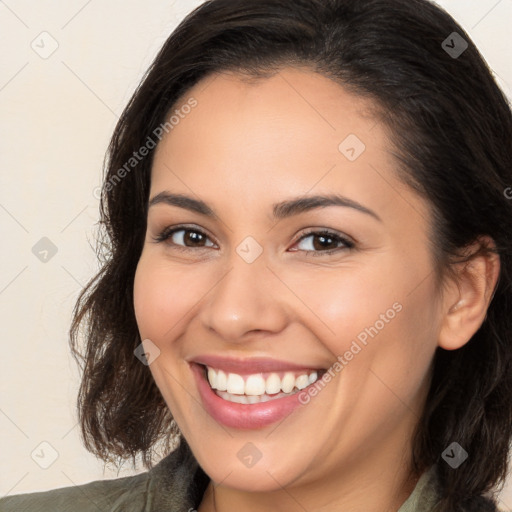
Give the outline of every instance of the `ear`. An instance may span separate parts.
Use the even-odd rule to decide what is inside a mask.
[[[442,308],[443,316],[438,341],[439,346],[447,350],[455,350],[465,345],[478,330],[486,318],[487,310],[496,288],[500,269],[500,262],[499,255],[493,252],[475,255],[476,251],[483,245],[491,247],[495,247],[494,241],[488,236],[479,238],[477,242],[466,248],[465,255],[472,255],[469,260],[462,263],[456,263],[453,269],[456,275],[444,285]]]

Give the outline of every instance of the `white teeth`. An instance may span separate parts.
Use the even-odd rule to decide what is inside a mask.
[[[281,387],[283,392],[288,393],[292,391],[292,390],[295,386],[295,377],[293,373],[288,372],[283,376]]]
[[[286,372],[281,380],[277,373],[270,373],[265,379],[262,374],[253,374],[246,376],[245,380],[241,375],[233,373],[227,373],[207,366],[207,375],[211,388],[223,393],[218,396],[228,395],[232,396],[248,397],[250,401],[238,401],[238,399],[230,400],[239,403],[257,403],[262,400],[254,401],[252,397],[259,397],[263,398],[269,395],[275,395],[281,392],[289,394],[296,388],[300,390],[315,382],[318,378],[318,373],[315,371],[305,372],[298,375],[292,372]]]
[[[270,395],[270,394],[274,394],[280,392],[281,388],[281,380],[277,374],[276,373],[272,373],[271,375],[267,377],[266,382],[266,393]]]
[[[226,392],[231,398],[230,402],[231,401],[236,403],[245,404],[249,404],[248,397],[244,395],[231,394],[227,392]]]
[[[309,384],[309,379],[308,375],[303,374],[298,377],[297,378],[295,381],[295,385],[299,390],[304,388],[308,386]]]
[[[246,396],[247,400],[249,404],[259,403],[262,396]],[[243,396],[242,394],[241,396]]]
[[[226,391],[227,389],[227,376],[224,371],[220,370],[219,369],[216,373],[216,381],[217,389],[221,391]]]
[[[250,375],[245,382],[245,386],[244,391],[246,395],[261,395],[265,393],[265,380],[259,375]]]
[[[286,393],[281,392],[272,396],[265,394],[259,396],[255,396],[239,395],[231,394],[225,391],[218,391],[218,390],[214,392],[224,400],[236,403],[248,404],[252,404],[265,402],[270,401],[281,398],[287,396],[291,395]]]
[[[208,377],[208,381],[209,381],[211,385],[212,382],[216,382],[216,371],[213,369],[209,367],[208,366],[207,373]]]
[[[243,377],[237,374],[229,373],[227,379],[227,392],[233,394],[237,394],[241,395],[244,394],[244,382]]]

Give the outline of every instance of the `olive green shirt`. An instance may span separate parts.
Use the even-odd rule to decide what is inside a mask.
[[[147,472],[138,475],[116,479],[95,481],[85,484],[46,491],[5,497],[0,500],[0,512],[193,512],[199,505],[209,480],[193,456],[186,442],[182,441],[179,447]],[[431,512],[438,499],[438,485],[434,465],[421,476],[412,493],[397,512]]]

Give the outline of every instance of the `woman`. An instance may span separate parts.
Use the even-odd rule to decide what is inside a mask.
[[[75,356],[85,364],[78,404],[85,447],[106,461],[143,455],[147,472],[137,476],[0,499],[1,510],[211,511],[476,511],[497,510],[492,494],[505,477],[512,424],[512,286],[512,113],[475,45],[450,16],[427,0],[213,0],[202,5],[184,20],[166,42],[122,116],[111,141],[100,209],[109,247],[106,263],[79,298],[70,334]],[[160,442],[167,456],[153,468],[150,456]],[[79,345],[80,330],[85,329],[84,350]]]

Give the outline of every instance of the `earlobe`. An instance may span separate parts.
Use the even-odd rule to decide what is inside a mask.
[[[438,341],[439,346],[447,350],[455,350],[465,345],[478,330],[484,321],[498,281],[500,266],[499,255],[493,251],[473,256],[469,261],[455,264],[454,270],[456,275],[446,288],[443,300],[443,315]],[[470,249],[470,254],[475,254],[475,250],[484,243],[489,247],[494,245],[489,237],[485,237],[477,246],[473,245]]]

